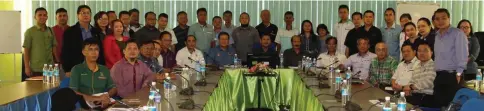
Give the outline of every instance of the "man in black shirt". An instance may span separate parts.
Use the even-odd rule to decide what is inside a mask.
[[[298,62],[302,60],[302,58],[303,54],[302,54],[300,49],[301,39],[299,36],[295,35],[296,36],[291,37],[292,48],[288,49],[285,50],[283,54],[284,59],[283,62],[284,67],[294,66],[298,66]]]
[[[177,16],[178,26],[176,26],[173,30],[177,39],[178,43],[175,46],[175,52],[177,52],[181,49],[185,47],[185,43],[186,39],[187,39],[189,26],[187,26],[188,19],[187,17],[187,13],[185,11],[181,11],[177,13]]]
[[[358,52],[357,45],[357,40],[359,35],[357,34],[357,30],[361,28],[361,26],[362,14],[359,12],[354,12],[352,15],[352,21],[354,25],[354,28],[349,31],[345,40],[345,42],[344,44],[347,48],[345,53],[346,57],[350,57],[349,56],[354,54]]]
[[[256,44],[253,48],[252,50],[254,55],[277,55],[277,53],[275,49],[275,45],[271,42],[270,37],[270,35],[269,34],[265,34],[261,36],[260,40],[260,44]]]
[[[359,35],[359,38],[365,37],[369,39],[370,41],[369,40],[370,47],[369,51],[373,53],[375,53],[375,47],[377,43],[382,41],[382,35],[380,29],[376,27],[373,25],[374,19],[374,12],[370,10],[368,10],[364,12],[364,27],[357,30],[357,35]]]
[[[278,31],[278,27],[270,22],[270,14],[269,10],[265,10],[261,11],[261,17],[262,23],[261,23],[255,27],[258,31],[261,38],[263,34],[269,34],[270,36],[271,43],[275,43],[275,41],[276,35]],[[277,44],[277,50],[279,51],[281,47],[280,48],[280,44]]]

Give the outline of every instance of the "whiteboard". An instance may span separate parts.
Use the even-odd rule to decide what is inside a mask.
[[[412,18],[412,22],[416,24],[419,18],[420,19],[421,17],[425,17],[431,20],[433,14],[439,7],[440,9],[440,5],[436,3],[415,2],[414,2],[397,2],[396,17],[397,17],[396,20],[399,25],[399,19],[400,17],[403,13],[408,13],[410,14]],[[405,24],[400,24],[400,25],[404,25]]]
[[[19,11],[0,11],[0,53],[19,53],[22,51],[21,38],[21,12]]]

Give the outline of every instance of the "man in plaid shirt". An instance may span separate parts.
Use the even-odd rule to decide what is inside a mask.
[[[381,86],[383,87],[392,85],[391,84],[391,78],[398,65],[398,61],[393,58],[394,57],[388,56],[388,48],[386,44],[383,42],[381,42],[376,44],[375,50],[377,57],[372,59],[370,66],[369,81],[372,84],[378,87]]]

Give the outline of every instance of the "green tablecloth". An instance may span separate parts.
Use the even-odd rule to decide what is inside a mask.
[[[310,89],[307,89],[300,76],[292,69],[278,69],[275,71],[280,73],[280,86],[276,85],[277,81],[277,77],[264,77],[262,85],[261,106],[264,108],[269,108],[275,111],[278,110],[279,103],[282,103],[291,105],[291,111],[323,111],[322,105],[314,95]],[[257,77],[244,77],[241,72],[247,69],[235,69],[237,70],[227,69],[219,80],[218,86],[211,95],[204,108],[205,111],[243,111],[247,108],[257,108],[257,90],[256,86],[257,82]],[[276,93],[276,86],[278,88]]]

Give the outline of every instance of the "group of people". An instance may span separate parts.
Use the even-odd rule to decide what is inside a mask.
[[[317,67],[326,67],[333,64],[343,69],[351,67],[354,72],[359,72],[359,78],[367,81],[376,86],[387,86],[392,87],[394,91],[401,91],[406,92],[409,102],[415,105],[438,107],[447,105],[454,95],[464,77],[471,79],[477,72],[477,64],[474,62],[479,52],[479,43],[473,35],[471,22],[467,20],[462,20],[456,29],[450,26],[450,14],[447,9],[438,9],[432,18],[432,22],[426,18],[420,18],[416,24],[411,22],[411,14],[404,14],[400,16],[400,22],[403,26],[397,25],[395,21],[396,16],[394,8],[389,8],[384,11],[385,25],[379,28],[373,25],[375,13],[369,9],[363,13],[354,12],[349,20],[349,8],[346,4],[338,6],[339,21],[333,27],[334,38],[325,24],[319,24],[314,33],[312,21],[308,20],[303,20],[300,31],[293,24],[295,15],[290,10],[284,13],[284,28],[279,28],[271,22],[271,15],[269,10],[262,10],[260,16],[262,23],[254,27],[249,25],[250,17],[248,13],[244,12],[239,15],[240,26],[236,27],[232,22],[232,11],[223,11],[223,17],[218,16],[212,17],[212,25],[207,23],[207,8],[196,9],[197,23],[188,26],[188,14],[183,11],[178,12],[176,16],[178,24],[173,30],[168,28],[168,14],[162,13],[157,16],[154,12],[146,12],[144,16],[145,22],[143,27],[139,22],[139,12],[136,8],[128,11],[121,11],[118,15],[113,11],[100,11],[94,15],[94,26],[90,25],[92,12],[88,5],[80,5],[77,10],[78,22],[70,27],[67,23],[68,14],[66,9],[61,8],[56,11],[56,24],[53,28],[46,26],[47,12],[46,8],[36,8],[35,13],[36,25],[30,28],[25,32],[24,51],[24,59],[25,73],[29,76],[41,76],[43,64],[60,63],[70,81],[69,87],[85,98],[106,102],[113,96],[125,97],[148,85],[152,81],[158,81],[164,78],[162,73],[171,73],[175,67],[195,67],[196,62],[205,61],[209,65],[220,66],[234,64],[233,57],[237,54],[244,65],[248,63],[246,54],[263,54],[276,56],[282,52],[284,67],[297,66],[304,56],[318,58]],[[91,96],[102,92],[103,96]]]

